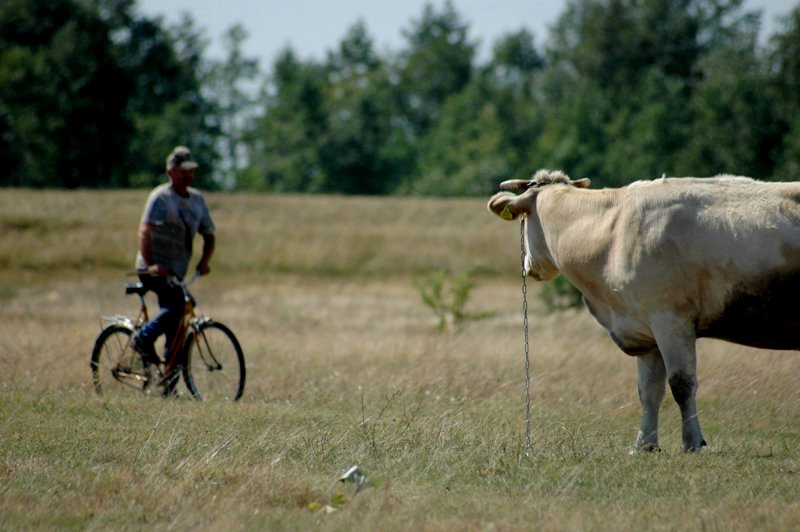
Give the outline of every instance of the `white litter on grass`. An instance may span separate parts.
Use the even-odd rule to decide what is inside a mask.
[[[353,483],[356,487],[356,492],[357,494],[366,483],[367,478],[365,474],[360,468],[358,464],[354,464],[343,473],[339,480],[344,483]]]

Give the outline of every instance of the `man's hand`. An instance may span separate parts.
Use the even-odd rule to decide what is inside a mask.
[[[166,266],[159,264],[152,264],[147,267],[147,272],[151,275],[161,277],[167,277],[169,274],[169,270]]]
[[[212,232],[211,234],[203,234],[203,249],[201,257],[195,270],[201,274],[199,275],[207,275],[210,271],[209,262],[214,252],[215,246],[215,236]]]
[[[197,266],[196,271],[202,276],[209,274],[211,270],[207,262],[201,261],[200,261]]]

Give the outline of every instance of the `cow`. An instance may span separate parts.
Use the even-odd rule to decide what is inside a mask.
[[[525,275],[544,282],[561,274],[581,292],[586,308],[623,352],[637,359],[637,384],[643,414],[633,449],[646,452],[659,449],[658,428],[659,409],[668,383],[681,414],[683,450],[699,451],[705,444],[697,414],[696,339],[708,337],[763,349],[800,350],[800,182],[761,182],[745,177],[725,175],[706,178],[662,178],[651,181],[638,181],[621,188],[589,189],[590,179],[573,180],[560,171],[539,170],[528,180],[503,181],[499,192],[488,201],[488,209],[507,221],[524,217]]]

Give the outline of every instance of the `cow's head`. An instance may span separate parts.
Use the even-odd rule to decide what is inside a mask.
[[[490,199],[487,206],[490,211],[507,221],[516,220],[521,216],[525,217],[525,246],[526,250],[525,265],[526,273],[536,279],[544,281],[555,278],[559,273],[558,268],[547,245],[537,211],[537,197],[543,188],[552,185],[567,185],[585,189],[590,183],[589,179],[572,180],[565,174],[560,171],[539,170],[528,180],[517,179],[505,181],[500,184],[500,189],[506,191],[523,191],[519,196],[510,192],[499,192]]]

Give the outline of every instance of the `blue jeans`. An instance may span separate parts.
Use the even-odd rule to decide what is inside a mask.
[[[181,287],[169,284],[166,278],[140,274],[139,278],[147,290],[154,292],[157,296],[160,310],[158,315],[142,326],[137,333],[138,340],[150,351],[159,335],[166,334],[166,340],[164,358],[166,359],[169,348],[177,331],[184,308],[184,295]]]

